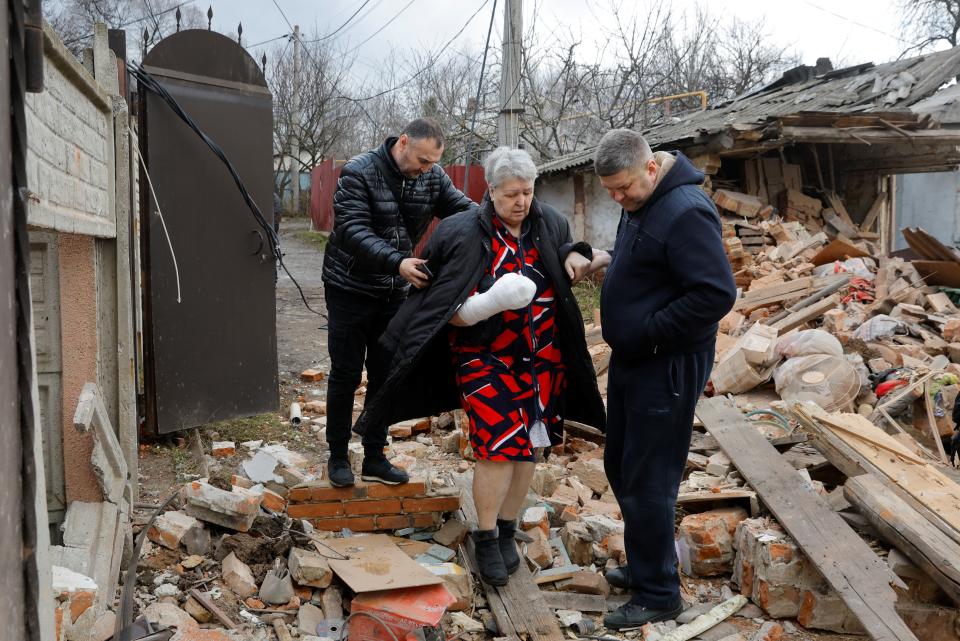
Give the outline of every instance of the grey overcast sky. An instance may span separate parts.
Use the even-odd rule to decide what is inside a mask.
[[[853,64],[870,61],[878,63],[896,58],[909,44],[899,39],[899,13],[895,0],[794,0],[788,1],[716,0],[703,4],[717,18],[735,16],[745,20],[765,19],[770,42],[798,51],[806,64],[813,64],[818,56],[830,57],[834,63]],[[484,0],[370,0],[348,27],[335,36],[339,46],[350,48],[360,45],[356,55],[360,64],[355,73],[361,75],[398,48],[438,50],[484,4]],[[235,34],[238,22],[243,24],[243,43],[248,46],[290,32],[282,14],[308,34],[318,28],[327,34],[341,24],[363,4],[362,0],[275,0],[222,0],[213,3],[215,30]],[[585,54],[601,40],[605,29],[610,27],[610,0],[524,0],[525,29],[538,3],[540,28],[569,30],[583,39]],[[476,52],[481,50],[490,16],[491,0],[473,19],[451,48]],[[498,3],[492,43],[499,47],[503,0]],[[642,11],[652,3],[646,1],[621,0],[624,11]],[[694,10],[698,4],[693,0],[673,0],[673,11]],[[194,4],[205,13],[210,0],[194,0]],[[275,43],[250,48],[257,60],[261,50]],[[372,35],[393,18],[393,22],[376,36]]]

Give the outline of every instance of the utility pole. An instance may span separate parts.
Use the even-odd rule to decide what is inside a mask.
[[[519,124],[520,114],[524,111],[521,101],[521,86],[522,0],[505,0],[502,61],[501,96],[501,108],[498,120],[498,144],[515,148],[519,147]]]
[[[300,78],[301,74],[300,45],[301,47],[299,25],[295,25],[293,33],[293,67],[292,90],[292,101],[289,150],[291,164],[288,174],[292,192],[292,209],[295,213],[299,213],[300,199],[300,147],[299,143],[300,111]]]

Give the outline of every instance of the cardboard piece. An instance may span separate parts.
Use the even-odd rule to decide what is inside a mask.
[[[864,257],[869,257],[868,253],[853,245],[839,238],[832,241],[818,252],[810,261],[813,265],[818,266],[849,258]]]
[[[360,593],[439,584],[443,582],[442,577],[437,576],[414,561],[395,544],[388,535],[376,534],[324,540],[325,545],[348,558],[344,560],[329,559],[330,569],[355,592]]]

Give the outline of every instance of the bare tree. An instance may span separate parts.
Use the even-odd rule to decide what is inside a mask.
[[[200,28],[206,26],[206,20],[199,8],[177,0],[56,0],[44,3],[45,17],[70,50],[79,57],[83,50],[90,46],[95,23],[105,23],[110,29],[126,28],[134,33],[132,40],[137,46],[135,53],[169,35],[176,30],[176,13],[179,8],[182,28]]]
[[[901,31],[904,37],[914,44],[907,48],[904,53],[912,51],[921,51],[944,41],[952,47],[958,46],[960,31],[960,0],[900,0],[898,4],[902,12]]]
[[[288,162],[296,162],[298,171],[308,171],[319,164],[323,159],[350,154],[349,134],[361,109],[347,93],[352,81],[348,74],[353,60],[332,45],[313,34],[301,39],[301,64],[299,82],[300,95],[299,114],[293,113],[293,62],[290,43],[275,46],[268,56],[267,82],[273,96],[274,126],[274,152],[282,160],[277,170],[279,179],[284,180],[287,175]],[[289,156],[289,144],[294,135],[299,143],[300,157],[294,159]]]

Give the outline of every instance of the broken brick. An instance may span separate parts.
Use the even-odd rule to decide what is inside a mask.
[[[212,443],[211,454],[216,458],[226,458],[236,454],[236,449],[234,441],[215,441]]]
[[[317,588],[328,588],[332,580],[333,575],[326,558],[316,552],[300,548],[292,547],[288,557],[288,566],[291,577],[296,583]]]
[[[323,380],[326,374],[321,370],[310,368],[307,369],[302,371],[300,377],[302,381],[309,382],[318,382]]]
[[[714,576],[731,572],[734,555],[734,537],[738,523],[747,518],[747,513],[742,507],[719,509],[685,516],[680,524],[678,534],[678,546],[681,568],[685,574],[692,576]]]
[[[593,562],[593,555],[592,546],[594,539],[587,527],[583,524],[579,522],[567,522],[561,530],[561,538],[572,563],[583,566],[588,565]]]
[[[167,548],[176,550],[185,536],[192,530],[203,529],[203,525],[195,518],[180,511],[168,511],[158,516],[154,521],[152,526],[148,529],[147,534],[148,539]]]
[[[257,585],[255,580],[249,567],[237,558],[232,551],[222,562],[222,574],[224,581],[229,588],[241,598],[246,598],[252,596],[257,593]]]
[[[563,591],[574,592],[584,594],[593,594],[608,597],[610,593],[610,588],[605,578],[601,575],[597,573],[583,570],[576,573],[569,579],[560,583],[559,589]]]
[[[441,527],[438,531],[433,534],[433,540],[439,544],[448,547],[455,548],[463,542],[469,532],[468,526],[458,519],[454,518],[449,518]]]

